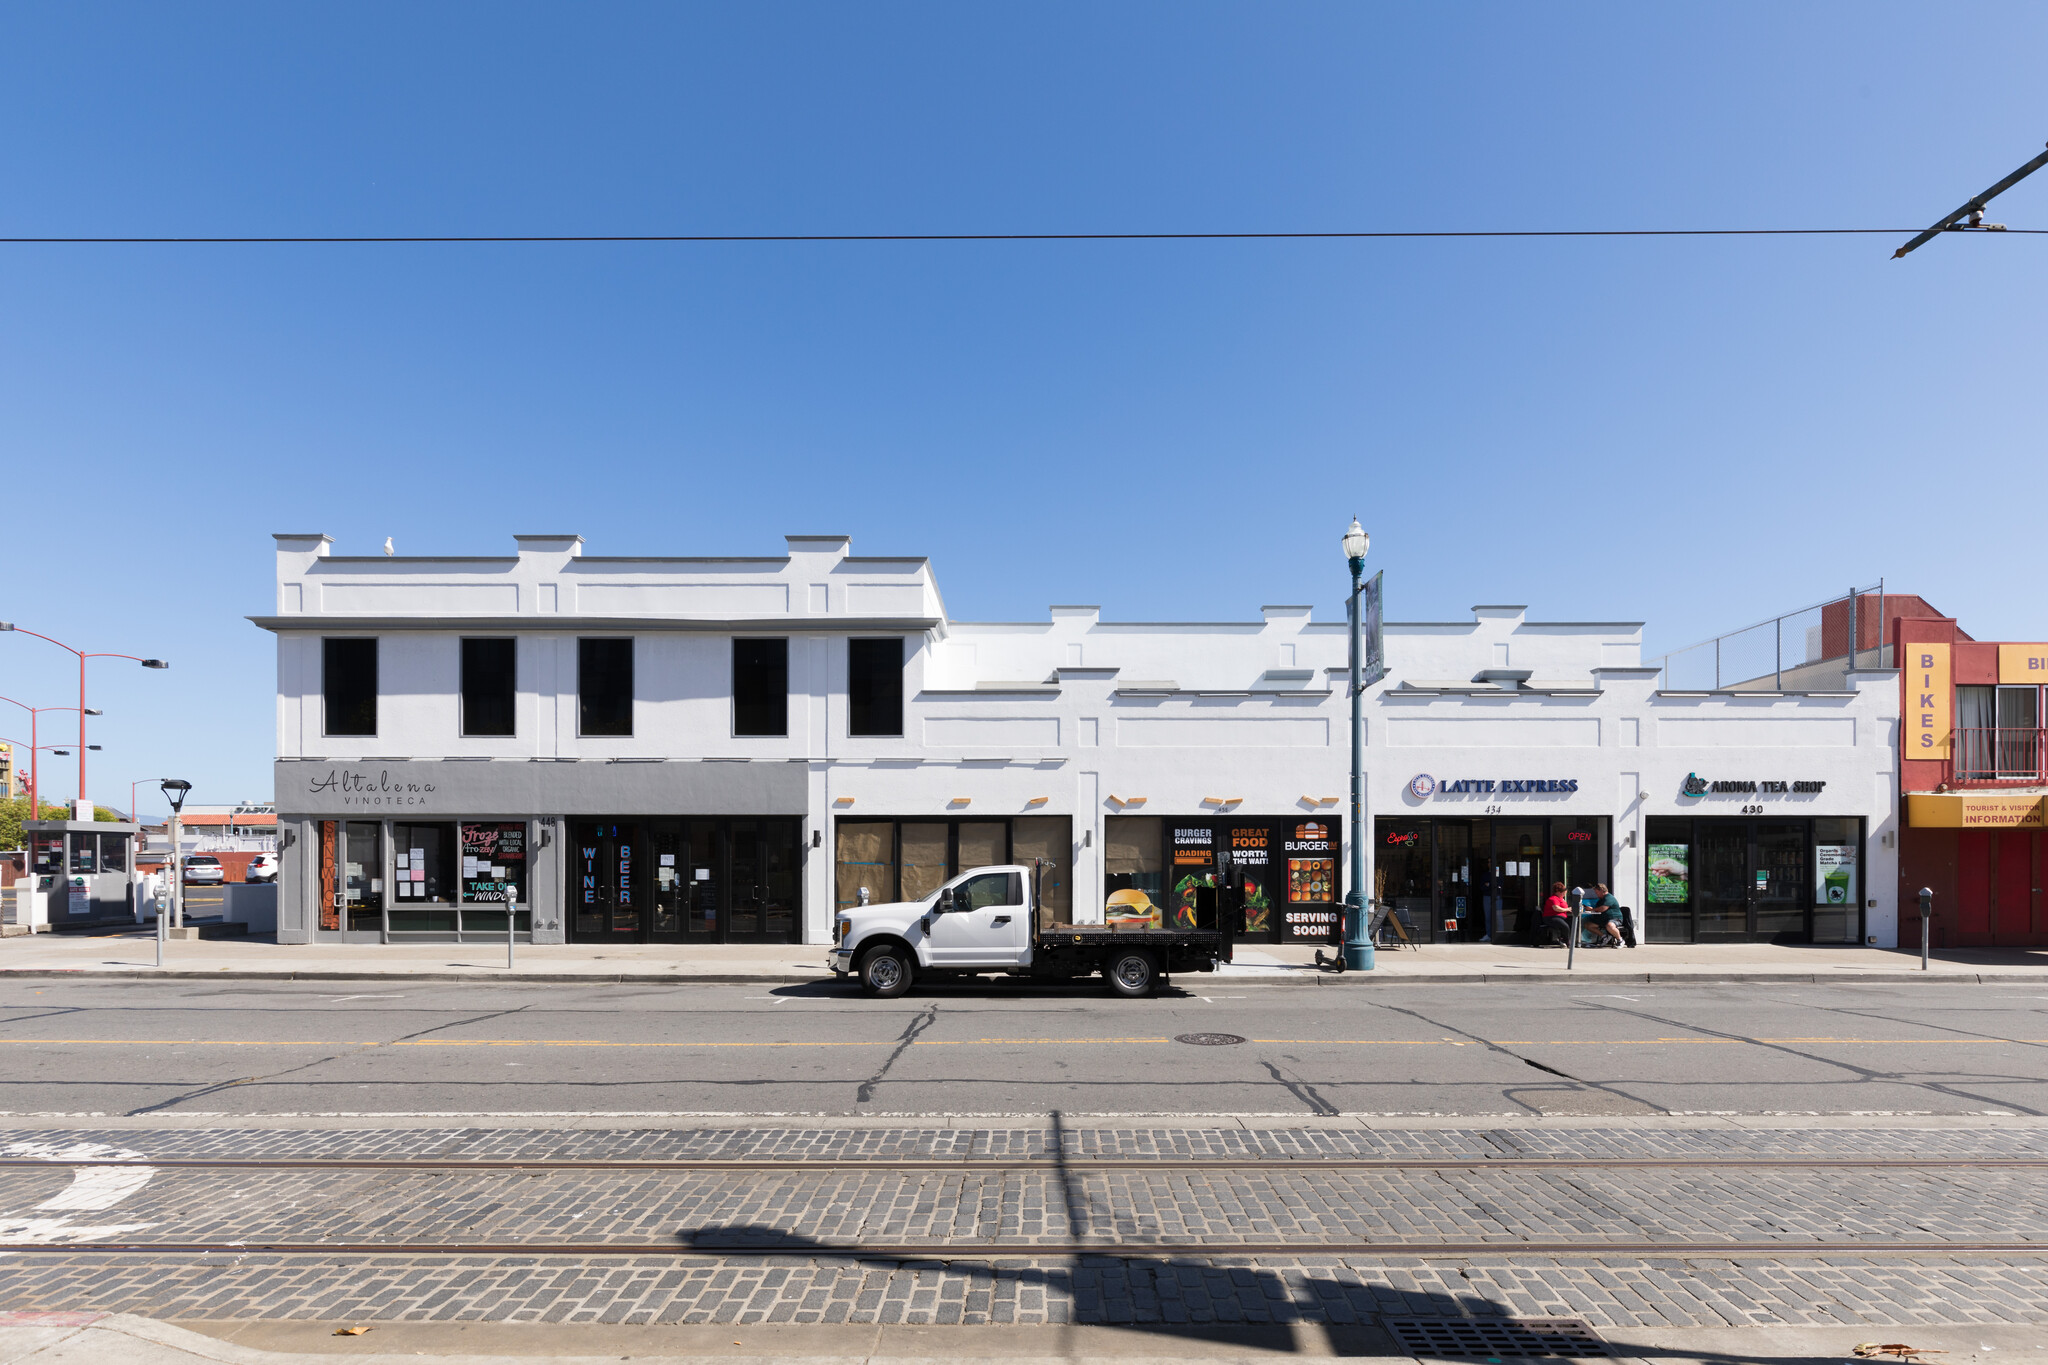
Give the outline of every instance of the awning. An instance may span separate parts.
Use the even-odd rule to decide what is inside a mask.
[[[1917,828],[2048,828],[2048,798],[2037,792],[2022,793],[1942,794],[1907,794],[1907,825]]]

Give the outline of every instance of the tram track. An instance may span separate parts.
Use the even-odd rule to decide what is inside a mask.
[[[1820,1256],[1882,1257],[1979,1255],[2048,1256],[2048,1242],[2009,1240],[1994,1241],[1797,1239],[1771,1240],[1512,1240],[1130,1241],[1089,1240],[1046,1242],[958,1240],[902,1242],[814,1240],[796,1237],[789,1241],[679,1239],[673,1242],[306,1242],[251,1240],[195,1241],[105,1241],[66,1243],[0,1241],[0,1255],[231,1256],[267,1255],[534,1258],[787,1258],[934,1262],[1044,1259],[1101,1256],[1129,1259],[1212,1258],[1296,1258],[1316,1256],[1456,1258],[1514,1256],[1765,1259]]]
[[[2048,1157],[1940,1158],[1901,1156],[1823,1157],[1742,1156],[1649,1158],[1599,1156],[1432,1158],[1285,1157],[1264,1152],[1227,1158],[1073,1157],[1013,1158],[665,1158],[661,1159],[281,1157],[223,1158],[32,1158],[0,1157],[0,1170],[48,1170],[54,1167],[145,1167],[166,1171],[302,1170],[496,1172],[809,1174],[915,1172],[1201,1172],[1279,1174],[1314,1174],[1327,1172],[1564,1170],[1593,1168],[1616,1170],[1909,1169],[2048,1170]]]

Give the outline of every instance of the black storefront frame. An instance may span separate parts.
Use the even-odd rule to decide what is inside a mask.
[[[1733,816],[1678,814],[1645,816],[1643,859],[1644,908],[1639,918],[1645,942],[1784,942],[1858,945],[1863,941],[1868,896],[1868,822],[1866,817],[1776,812]],[[1758,930],[1753,893],[1745,917],[1744,932],[1703,931],[1701,925],[1702,896],[1698,858],[1705,835],[1744,832],[1747,846],[1742,882],[1752,888],[1759,863],[1757,826],[1798,825],[1804,829],[1801,883],[1802,926],[1797,932]],[[1818,823],[1829,820],[1850,822],[1855,830],[1854,894],[1842,906],[1847,915],[1841,936],[1815,939],[1817,916],[1831,910],[1818,887]],[[1652,903],[1652,868],[1668,855],[1662,851],[1682,842],[1686,850],[1685,901]],[[1685,926],[1683,937],[1673,932],[1680,920]]]
[[[1413,942],[1476,941],[1494,931],[1490,898],[1517,892],[1517,904],[1501,908],[1495,941],[1534,941],[1540,907],[1555,880],[1587,889],[1604,880],[1611,886],[1612,817],[1603,815],[1504,812],[1493,816],[1375,816],[1373,829],[1374,899],[1391,902],[1402,929]],[[1396,865],[1388,850],[1408,847],[1396,840],[1426,831],[1429,840],[1427,892],[1419,897],[1408,886],[1390,885],[1389,873]],[[1502,831],[1532,827],[1542,830],[1531,849],[1529,858],[1504,859],[1496,836]],[[1446,864],[1446,830],[1462,830],[1467,878],[1461,881]],[[1475,827],[1487,826],[1487,856],[1476,877],[1472,875]],[[1580,836],[1596,870],[1586,876],[1573,866]],[[1501,864],[1530,863],[1527,873],[1501,873]],[[1460,925],[1454,932],[1445,926],[1454,919]],[[1634,910],[1636,924],[1641,925],[1641,910]]]
[[[801,943],[804,864],[801,817],[771,816],[636,816],[632,817],[569,817],[565,821],[568,844],[564,861],[564,925],[566,941],[573,943]],[[791,885],[786,900],[787,930],[778,933],[768,928],[778,898],[771,894],[741,897],[734,878],[736,829],[750,825],[758,837],[772,830],[785,841]],[[671,863],[674,876],[663,884],[660,836],[671,835],[673,847],[690,847],[693,833],[711,831],[717,853],[708,882],[715,886],[714,931],[692,932],[691,904],[684,897],[697,886],[694,863]],[[758,928],[734,932],[741,899],[751,904]],[[767,891],[765,865],[748,886]],[[756,858],[764,865],[769,855],[764,841],[756,850]]]

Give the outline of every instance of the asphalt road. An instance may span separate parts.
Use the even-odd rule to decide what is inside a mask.
[[[2048,1113],[2048,994],[2013,985],[1421,986],[1326,989],[1221,985],[1127,1003],[1085,987],[1066,992],[965,985],[930,988],[901,1001],[873,1002],[847,987],[493,985],[480,983],[67,982],[45,978],[0,980],[0,1113],[15,1115],[378,1114],[1526,1115]],[[1227,1033],[1245,1041],[1203,1047],[1178,1038]]]

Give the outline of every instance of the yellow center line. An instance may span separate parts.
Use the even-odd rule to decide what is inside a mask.
[[[290,1040],[75,1038],[0,1038],[0,1044],[61,1046],[374,1048],[379,1046],[450,1048],[599,1048],[696,1050],[737,1049],[879,1048],[900,1046],[902,1039],[801,1041],[623,1041],[579,1039],[404,1039],[387,1042],[356,1040]],[[2048,1038],[1936,1037],[1915,1038],[1868,1038],[1831,1036],[1730,1038],[1672,1036],[1654,1038],[1530,1039],[1470,1040],[1247,1038],[1253,1044],[1344,1047],[1591,1046],[1895,1045],[2048,1044]],[[1085,1038],[1038,1038],[914,1039],[910,1047],[1050,1046],[1099,1048],[1104,1045],[1163,1044],[1174,1041],[1166,1036],[1114,1037],[1093,1036]]]

